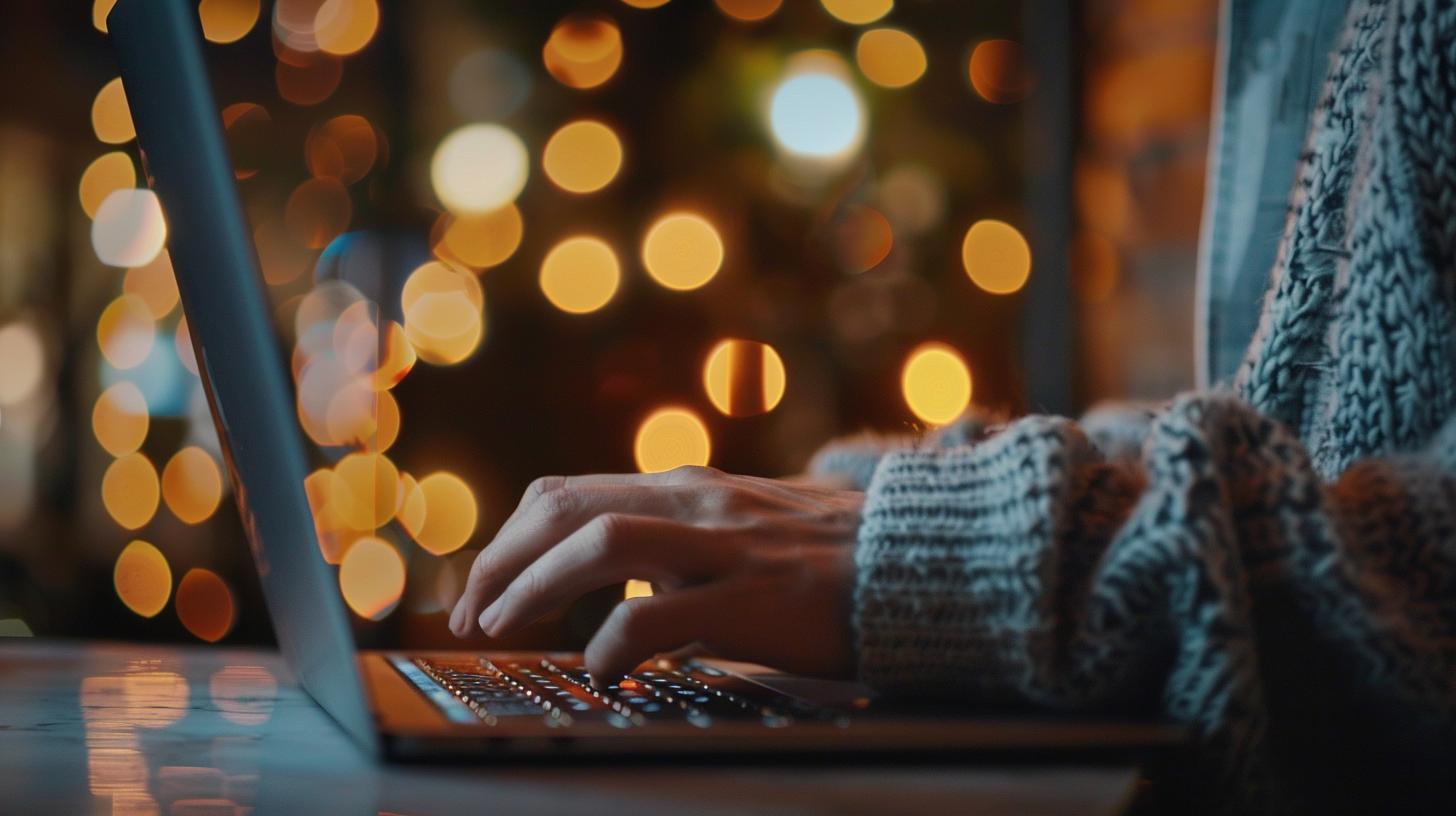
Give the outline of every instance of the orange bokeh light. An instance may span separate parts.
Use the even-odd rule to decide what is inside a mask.
[[[350,609],[361,617],[376,621],[384,618],[397,606],[404,589],[406,573],[405,563],[396,549],[387,542],[375,537],[364,537],[355,542],[344,556],[340,565],[338,577],[342,594]]]
[[[118,556],[113,571],[114,588],[119,598],[131,611],[143,617],[150,618],[158,614],[165,606],[171,594],[172,573],[165,557],[153,544],[135,539],[127,545]]]
[[[235,615],[235,605],[231,591],[225,581],[211,570],[195,568],[188,571],[178,584],[174,604],[179,619],[187,630],[200,639],[210,643],[220,641],[231,630]]]

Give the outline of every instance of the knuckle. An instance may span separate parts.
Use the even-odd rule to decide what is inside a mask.
[[[530,483],[525,493],[524,500],[530,500],[539,498],[557,491],[565,485],[565,476],[543,476],[535,479]]]
[[[674,480],[681,483],[697,483],[709,480],[721,472],[708,466],[694,465],[681,465],[674,469],[671,474]]]
[[[589,543],[596,548],[597,554],[605,557],[611,557],[619,552],[627,539],[628,519],[624,516],[612,512],[595,517],[590,523]]]
[[[560,518],[572,514],[577,502],[577,497],[574,491],[569,490],[563,485],[552,489],[541,496],[538,501],[540,512],[550,518]]]

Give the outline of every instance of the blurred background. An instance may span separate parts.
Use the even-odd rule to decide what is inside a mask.
[[[797,472],[828,438],[864,429],[913,434],[950,421],[964,410],[1077,412],[1100,399],[1163,398],[1192,385],[1192,290],[1214,51],[1216,0],[1045,0],[971,4],[946,0],[581,0],[525,3],[476,0],[201,0],[197,5],[214,87],[315,468],[306,485],[320,542],[364,643],[438,644],[469,564],[536,475],[659,470],[690,462],[767,476]],[[272,637],[203,397],[166,249],[166,220],[144,181],[127,104],[105,31],[109,1],[9,0],[0,14],[0,430],[0,634],[268,644]],[[543,646],[578,641],[586,626],[568,615],[521,636]]]

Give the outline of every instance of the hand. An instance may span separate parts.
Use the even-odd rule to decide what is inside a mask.
[[[451,631],[464,638],[475,625],[492,637],[512,631],[592,590],[633,578],[653,581],[657,594],[620,602],[591,640],[584,655],[593,679],[620,677],[654,655],[695,644],[716,655],[762,663],[797,673],[846,678],[854,673],[849,616],[854,575],[853,552],[863,494],[771,479],[730,475],[709,468],[683,467],[666,473],[542,478],[533,483],[510,518],[474,563],[464,592],[450,618]]]

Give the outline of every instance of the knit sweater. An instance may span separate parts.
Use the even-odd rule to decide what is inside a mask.
[[[1085,424],[1046,416],[1025,417],[994,430],[973,419],[946,435],[906,447],[862,439],[821,452],[813,469],[869,476],[858,545],[853,620],[861,678],[886,693],[944,696],[1078,712],[1156,714],[1190,728],[1196,748],[1169,771],[1177,783],[1160,786],[1177,811],[1392,812],[1399,806],[1456,802],[1456,448],[1456,4],[1448,0],[1358,0],[1352,8],[1315,116],[1258,328],[1233,390],[1192,393],[1130,418],[1102,412]]]

